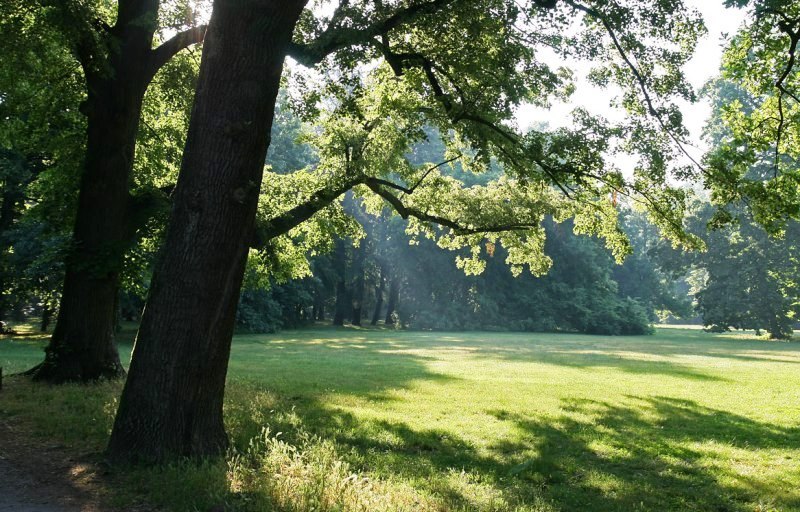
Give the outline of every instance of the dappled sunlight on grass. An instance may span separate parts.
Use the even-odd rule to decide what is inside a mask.
[[[391,481],[409,482],[417,489],[465,509],[488,510],[499,502],[508,510],[536,505],[531,509],[654,510],[752,510],[760,503],[786,510],[800,506],[795,489],[800,481],[800,436],[794,426],[799,419],[795,364],[800,361],[797,345],[685,330],[663,330],[653,337],[602,337],[559,334],[460,333],[456,334],[375,332],[366,340],[361,330],[351,340],[344,331],[330,332],[330,342],[310,331],[311,344],[295,334],[294,357],[322,363],[312,375],[303,375],[301,380],[268,377],[260,383],[283,394],[291,388],[298,398],[292,401],[293,421],[285,424],[273,417],[269,424],[284,430],[298,429],[334,441],[355,467]],[[265,375],[279,372],[277,368],[251,369]]]
[[[716,335],[688,329],[660,329],[655,336],[621,337],[545,334],[400,332],[392,330],[309,329],[278,334],[238,336],[234,342],[224,414],[234,450],[224,460],[196,465],[181,463],[155,470],[134,469],[121,476],[121,493],[145,493],[156,503],[179,510],[206,509],[222,503],[232,510],[274,510],[545,511],[623,511],[636,510],[787,511],[800,509],[800,344],[770,342],[744,336]],[[43,388],[13,380],[0,399],[1,412],[24,418],[46,436],[101,451],[110,427],[118,386],[83,387]],[[42,341],[0,340],[0,359],[21,370],[41,356]]]

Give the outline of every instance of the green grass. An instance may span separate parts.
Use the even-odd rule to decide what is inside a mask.
[[[768,342],[742,334],[714,335],[691,329],[659,329],[654,337],[610,337],[561,334],[415,333],[382,330],[322,329],[235,337],[225,417],[235,450],[224,460],[198,465],[182,463],[163,468],[120,471],[119,501],[141,492],[153,501],[174,509],[203,510],[220,502],[241,510],[595,510],[800,511],[800,344]],[[46,388],[11,379],[0,396],[0,414],[11,414],[28,423],[37,435],[57,439],[78,452],[100,452],[109,428],[120,386]],[[0,340],[0,363],[8,372],[25,369],[41,357],[41,339]]]

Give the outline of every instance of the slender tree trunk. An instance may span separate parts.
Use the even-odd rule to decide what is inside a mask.
[[[343,239],[336,239],[335,246],[334,261],[334,265],[337,275],[334,312],[333,325],[338,326],[342,326],[347,314],[348,292],[346,284],[347,263],[345,243]]]
[[[378,282],[375,291],[375,295],[376,299],[374,311],[372,316],[371,325],[375,326],[379,321],[384,299],[383,297],[385,289],[385,284],[386,280],[383,265],[379,265],[379,269]]]
[[[399,279],[396,275],[391,281],[390,285],[385,322],[386,325],[394,325],[395,321],[394,314],[399,298]]]
[[[48,303],[44,303],[42,307],[41,321],[40,326],[40,332],[44,333],[48,331],[52,318],[53,310]]]
[[[325,298],[321,286],[315,290],[314,298],[314,302],[312,310],[311,317],[312,321],[319,321],[324,320],[324,308]]]
[[[352,309],[351,321],[354,326],[362,326],[362,316],[365,286],[364,271],[364,263],[366,248],[366,240],[364,240],[359,247],[355,249],[354,268],[355,279],[353,285],[353,291],[351,299]]]
[[[253,228],[264,163],[286,49],[305,0],[254,0],[247,2],[216,0],[206,37],[195,103],[166,239],[152,279],[149,298],[135,345],[129,373],[109,443],[108,454],[113,460],[162,460],[175,456],[212,456],[220,453],[228,445],[222,417],[223,395],[237,303]]]
[[[346,315],[348,302],[348,296],[349,294],[344,280],[343,278],[337,282],[336,289],[336,301],[333,321],[333,325],[338,326],[343,326]]]

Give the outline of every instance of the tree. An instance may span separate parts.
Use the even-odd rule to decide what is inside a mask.
[[[155,269],[149,297],[108,448],[111,458],[158,460],[175,455],[200,456],[218,453],[227,444],[222,419],[222,400],[236,305],[250,243],[264,243],[296,229],[351,188],[381,210],[386,202],[401,216],[412,219],[410,229],[449,248],[472,246],[470,257],[458,261],[467,272],[480,271],[483,239],[503,244],[515,272],[524,265],[537,274],[548,269],[541,223],[546,216],[573,217],[576,231],[602,235],[619,258],[629,249],[618,226],[612,191],[635,195],[648,203],[661,227],[676,239],[691,245],[680,224],[684,194],[664,185],[674,140],[682,134],[677,108],[664,101],[672,96],[693,97],[679,71],[703,25],[677,1],[582,4],[574,1],[435,0],[400,2],[344,2],[325,20],[303,10],[306,1],[258,0],[246,3],[216,0],[204,48],[195,104],[162,256]],[[307,174],[319,184],[316,191],[268,210],[264,225],[255,229],[262,170],[284,60],[289,54],[303,65],[319,65],[340,77],[314,92],[331,98],[334,109],[320,112],[320,167]],[[517,134],[509,123],[515,106],[525,99],[542,103],[572,90],[569,72],[553,70],[536,58],[535,45],[555,46],[564,58],[574,54],[604,64],[592,77],[600,85],[621,85],[630,115],[623,125],[611,125],[582,111],[576,114],[579,129]],[[468,187],[437,172],[438,166],[414,167],[405,158],[409,145],[423,136],[426,123],[454,136],[447,142],[471,170],[484,169],[496,158],[505,176],[485,186]],[[617,143],[641,154],[642,163],[634,180],[626,180],[602,155]],[[370,71],[359,65],[379,58],[385,63]],[[565,35],[575,18],[582,20],[574,36]]]
[[[723,57],[720,81],[712,88],[711,95],[715,105],[715,117],[709,130],[714,145],[705,158],[705,183],[712,191],[712,200],[721,208],[713,222],[718,226],[735,217],[724,209],[725,205],[747,206],[755,220],[772,233],[780,231],[786,220],[800,218],[800,126],[800,73],[798,49],[800,42],[800,4],[790,0],[727,0],[726,5],[749,9],[745,25],[731,40]]]
[[[781,236],[771,236],[759,224],[755,222],[746,210],[742,210],[735,216],[735,223],[708,233],[706,243],[708,251],[691,256],[692,266],[702,271],[704,278],[696,295],[698,312],[703,316],[703,324],[713,331],[725,331],[731,328],[744,329],[766,330],[772,339],[791,339],[797,314],[800,291],[795,281],[799,270],[795,256],[800,242],[800,227],[796,221],[787,221]],[[698,214],[701,226],[710,219],[712,214],[710,205],[706,205]]]
[[[696,257],[695,266],[703,270],[705,278],[696,296],[704,324],[714,330],[741,328],[767,329],[772,338],[790,338],[796,312],[797,289],[794,283],[797,269],[792,255],[796,249],[797,221],[800,211],[799,162],[800,154],[800,70],[797,66],[797,53],[800,40],[800,6],[795,2],[764,0],[728,0],[727,5],[749,8],[747,22],[730,42],[723,58],[721,76],[706,88],[715,108],[705,130],[712,147],[706,157],[706,182],[717,210],[712,216],[706,208],[698,215],[719,232],[709,234],[709,254]]]
[[[156,73],[180,50],[202,40],[206,27],[189,27],[153,49],[159,26],[159,0],[120,0],[114,13],[106,2],[42,1],[30,5],[26,2],[9,2],[4,5],[4,17],[17,34],[27,34],[32,27],[44,31],[44,39],[70,49],[79,65],[85,84],[86,96],[79,109],[86,117],[86,147],[80,172],[80,189],[75,213],[71,250],[67,258],[64,282],[55,329],[47,348],[44,362],[31,370],[34,378],[55,383],[67,381],[89,381],[101,378],[118,378],[124,374],[114,339],[115,308],[125,251],[129,248],[147,201],[130,195],[136,143],[145,94]],[[17,47],[18,52],[25,54],[29,49]],[[185,29],[180,22],[172,28]]]
[[[621,298],[629,297],[639,301],[646,309],[651,320],[664,320],[671,316],[680,318],[692,315],[692,305],[682,278],[686,271],[684,262],[686,258],[660,238],[656,229],[641,212],[631,210],[623,211],[623,223],[625,231],[633,246],[633,252],[622,265],[618,265],[613,268],[613,279],[618,283],[618,293]],[[661,266],[668,257],[681,259],[676,276],[664,271]]]

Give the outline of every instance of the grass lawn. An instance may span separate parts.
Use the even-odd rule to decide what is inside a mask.
[[[118,488],[111,497],[122,501],[140,492],[156,503],[179,510],[206,510],[215,503],[242,510],[352,510],[687,511],[800,511],[800,344],[762,341],[742,334],[714,335],[691,329],[659,329],[653,337],[610,337],[563,334],[463,333],[416,333],[380,330],[321,329],[235,337],[230,367],[226,418],[234,449],[225,459],[198,465],[179,463],[163,468],[117,470]],[[51,388],[7,378],[0,396],[0,412],[28,425],[34,435],[54,439],[79,453],[100,453],[107,437],[120,384]],[[41,338],[0,339],[0,363],[6,374],[29,367],[41,358]],[[131,345],[123,343],[120,349],[127,355]]]

